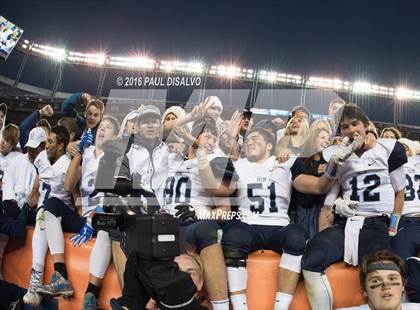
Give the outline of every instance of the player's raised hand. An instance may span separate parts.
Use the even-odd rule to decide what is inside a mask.
[[[49,117],[53,116],[53,107],[52,109],[51,105],[45,105],[44,107],[39,110],[39,113],[41,117]]]
[[[225,127],[224,132],[231,138],[235,138],[238,134],[240,129],[240,125],[242,118],[242,113],[239,111],[235,111],[232,115],[231,119],[230,120],[225,122]]]
[[[360,148],[363,144],[363,140],[361,136],[356,136],[350,144],[349,142],[349,138],[347,137],[343,138],[343,140],[340,146],[335,155],[333,155],[331,159],[337,164],[341,164],[345,162],[351,155],[356,150]]]
[[[93,135],[90,129],[86,130],[88,131],[85,131],[78,146],[78,150],[80,154],[83,154],[85,149],[92,145],[93,141]]]

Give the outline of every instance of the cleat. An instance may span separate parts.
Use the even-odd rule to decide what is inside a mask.
[[[31,276],[30,281],[29,288],[26,294],[24,295],[23,300],[24,303],[30,305],[34,307],[36,307],[40,304],[42,300],[42,296],[37,293],[36,294],[36,289],[40,286],[42,285],[43,273],[43,272],[36,271],[36,270],[32,268],[31,271]]]
[[[84,297],[82,308],[82,310],[97,310],[98,308],[97,300],[94,294],[93,294],[89,292]]]
[[[69,280],[65,279],[59,272],[55,271],[52,276],[51,281],[50,283],[46,285],[40,286],[35,291],[39,294],[53,297],[62,296],[66,298],[71,298],[74,294],[74,290]]]

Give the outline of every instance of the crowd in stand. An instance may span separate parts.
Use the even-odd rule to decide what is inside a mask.
[[[117,231],[94,230],[92,223],[93,214],[104,212],[101,202],[105,194],[94,190],[98,171],[112,165],[111,179],[127,180],[153,191],[159,201],[160,212],[174,215],[183,231],[188,250],[174,260],[180,270],[188,273],[196,291],[194,298],[197,307],[188,309],[247,309],[247,258],[252,252],[268,249],[281,255],[274,309],[288,309],[302,275],[312,309],[332,309],[334,297],[325,270],[334,263],[343,261],[352,266],[360,266],[360,282],[369,303],[356,309],[420,309],[413,303],[420,302],[420,142],[403,138],[398,128],[386,127],[379,133],[362,109],[338,98],[329,103],[326,119],[312,120],[310,111],[301,105],[293,108],[287,121],[277,117],[255,116],[251,110],[236,111],[226,119],[222,119],[224,107],[218,96],[210,96],[187,112],[181,106],[172,106],[163,111],[152,105],[141,105],[121,119],[105,113],[105,104],[86,93],[77,93],[62,102],[58,124],[49,124],[54,112],[50,104],[32,113],[19,125],[6,123],[7,105],[0,104],[1,151],[0,168],[2,203],[0,217],[0,261],[9,238],[25,238],[26,225],[35,226],[32,242],[32,270],[23,271],[31,274],[27,289],[2,281],[0,287],[0,304],[4,307],[21,303],[38,306],[44,297],[72,297],[74,291],[64,257],[64,232],[73,233],[72,242],[76,247],[96,237],[90,256],[89,275],[82,309],[97,309],[102,282],[109,264],[113,259],[123,296],[111,300],[112,309],[164,309],[163,305],[146,293],[141,297],[129,293],[135,284],[125,271],[133,255],[124,245],[124,235]],[[45,257],[49,250],[54,266],[52,280],[44,280]],[[123,157],[109,156],[118,145],[124,145]]]

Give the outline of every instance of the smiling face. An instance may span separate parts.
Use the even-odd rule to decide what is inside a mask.
[[[366,278],[366,294],[368,298],[368,303],[372,309],[391,310],[395,310],[400,309],[402,297],[404,291],[404,287],[402,278],[399,272],[392,270],[377,270],[369,273]]]
[[[364,142],[366,138],[366,128],[362,121],[355,118],[348,118],[346,117],[341,120],[340,124],[340,128],[342,136],[343,137],[348,137],[350,142],[352,142],[355,137],[360,136]]]
[[[207,114],[216,121],[218,120],[222,112],[222,111],[221,107],[217,105],[212,105],[214,106],[210,106],[207,111]]]
[[[64,147],[62,143],[59,144],[57,140],[57,136],[55,133],[51,132],[48,137],[46,142],[46,146],[45,148],[48,158],[51,162],[55,162],[63,153],[64,155],[64,151],[63,149]]]
[[[249,161],[254,162],[261,161],[269,157],[273,146],[272,144],[267,142],[263,136],[263,135],[256,131],[250,133],[247,137],[245,143],[245,151],[246,157]]]
[[[88,108],[85,113],[86,121],[86,127],[89,128],[95,128],[100,121],[101,117],[101,110],[96,107],[97,106],[91,105]]]
[[[305,120],[304,118],[299,116],[295,116],[291,121],[289,125],[289,131],[290,135],[296,135],[300,133],[304,128],[304,124]]]
[[[319,134],[317,138],[316,145],[316,153],[320,152],[330,145],[330,136],[328,132],[324,130],[322,130]]]
[[[205,129],[197,138],[197,143],[203,147],[207,155],[208,154],[212,154],[214,151],[216,144],[216,136],[210,131]]]

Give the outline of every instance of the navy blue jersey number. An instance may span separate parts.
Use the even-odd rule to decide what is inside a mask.
[[[380,196],[379,192],[374,192],[374,191],[380,184],[380,177],[375,174],[371,174],[373,175],[368,175],[364,177],[362,181],[364,185],[370,185],[364,189],[362,194],[363,196],[363,201],[366,202],[373,202],[378,201],[380,200]],[[361,201],[358,192],[359,188],[358,187],[358,181],[357,177],[353,177],[350,183],[352,189],[352,193],[351,194],[350,199],[356,201]]]
[[[191,180],[187,177],[183,177],[176,179],[174,177],[170,177],[166,180],[165,189],[165,198],[166,204],[183,203],[189,203],[191,198]]]
[[[50,185],[43,182],[42,181],[42,185],[41,189],[44,194],[43,206],[44,204],[45,206],[46,201],[49,197],[49,195],[51,191],[51,187]]]
[[[405,201],[413,201],[416,197],[416,193],[419,200],[420,198],[420,175],[414,175],[414,183],[410,175],[406,174],[406,182],[405,193],[404,198],[405,196]],[[415,186],[416,188],[415,184],[417,184],[417,190],[416,190]]]
[[[257,213],[261,213],[265,210],[265,205],[264,198],[260,196],[262,195],[256,195],[254,191],[255,190],[261,190],[262,188],[262,184],[260,183],[249,183],[247,189],[247,195],[250,202],[250,210],[253,212]],[[270,213],[277,212],[278,212],[278,209],[276,205],[276,201],[275,184],[271,183],[267,190],[269,191],[270,207],[269,209]]]

